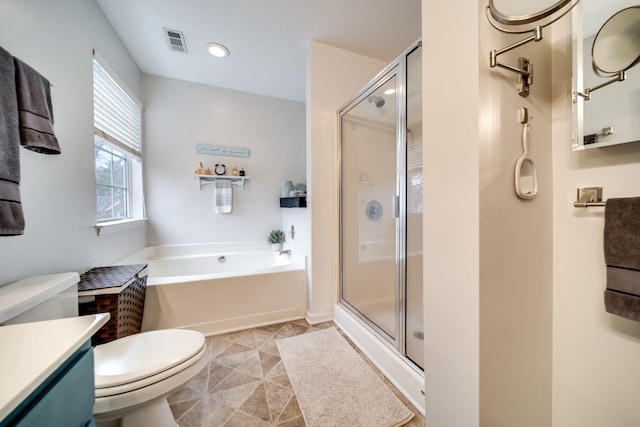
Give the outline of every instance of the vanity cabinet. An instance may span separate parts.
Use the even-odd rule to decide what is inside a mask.
[[[109,320],[109,313],[98,314],[12,325],[0,326],[0,340],[2,347],[0,354],[0,376],[2,383],[0,390],[0,427],[17,426],[32,427],[47,426],[76,427],[95,426],[92,413],[95,400],[93,349],[91,345],[91,336]]]
[[[94,426],[92,413],[94,402],[93,350],[89,342],[87,342],[68,359],[34,391],[2,422],[0,426],[70,426]]]

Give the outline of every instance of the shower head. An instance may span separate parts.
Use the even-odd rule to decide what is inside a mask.
[[[374,102],[376,108],[381,108],[385,103],[385,99],[380,96],[373,96],[369,98],[369,102]]]

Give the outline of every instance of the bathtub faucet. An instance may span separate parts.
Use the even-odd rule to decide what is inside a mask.
[[[287,250],[280,251],[279,254],[280,255],[287,255],[290,259],[291,255],[291,249],[287,249]]]

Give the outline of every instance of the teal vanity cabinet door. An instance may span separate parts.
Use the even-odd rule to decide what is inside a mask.
[[[78,350],[36,390],[6,419],[0,423],[0,427],[8,426],[33,427],[37,426],[64,427],[82,427],[94,425],[92,413],[95,399],[93,348],[87,342]]]

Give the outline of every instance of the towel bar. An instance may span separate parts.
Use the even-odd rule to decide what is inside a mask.
[[[599,202],[580,202],[576,201],[575,203],[574,201],[574,207],[578,208],[587,207],[603,207],[607,204],[606,203],[605,201]]]
[[[589,207],[602,207],[606,205],[606,202],[602,200],[602,187],[586,187],[584,188],[577,188],[577,200],[578,201],[574,202],[574,207],[578,208]]]

